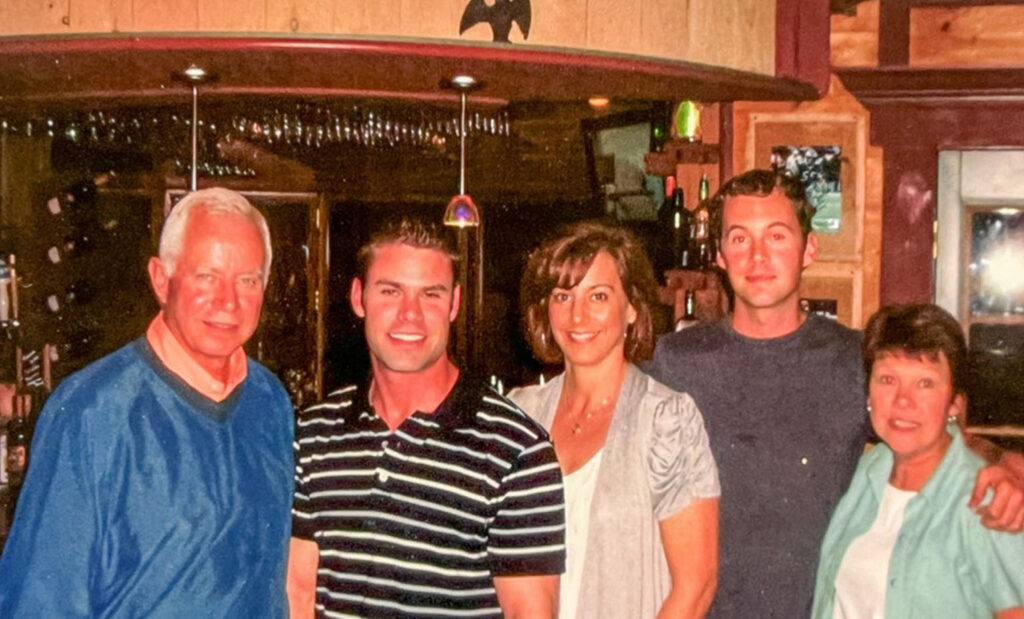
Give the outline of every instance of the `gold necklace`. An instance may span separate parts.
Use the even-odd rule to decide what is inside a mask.
[[[574,436],[579,435],[582,431],[582,424],[590,419],[595,411],[602,411],[609,403],[609,398],[605,397],[602,401],[600,407],[591,410],[584,413],[582,411],[573,416],[573,424],[571,432]]]

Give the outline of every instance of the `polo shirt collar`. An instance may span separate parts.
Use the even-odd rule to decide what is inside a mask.
[[[479,407],[481,400],[488,388],[485,380],[460,370],[459,376],[452,388],[434,411],[417,411],[412,414],[427,419],[442,426],[453,427],[460,426],[463,419],[474,414]],[[354,401],[361,403],[367,411],[376,416],[375,410],[372,403],[371,388],[373,382],[372,377],[359,386]]]

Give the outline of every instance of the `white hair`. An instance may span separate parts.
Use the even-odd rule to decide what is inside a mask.
[[[272,256],[270,231],[264,216],[242,195],[230,189],[215,187],[192,192],[187,195],[174,206],[166,219],[161,233],[159,245],[159,257],[166,275],[170,277],[175,270],[177,261],[184,251],[185,233],[190,217],[197,212],[216,213],[232,213],[240,215],[251,221],[257,228],[263,241],[264,248],[263,283],[265,288],[269,278]]]

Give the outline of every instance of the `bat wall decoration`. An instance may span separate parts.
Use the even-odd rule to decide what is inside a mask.
[[[494,42],[508,43],[511,29],[513,23],[517,24],[524,38],[528,38],[531,20],[531,9],[529,0],[490,0],[470,0],[463,13],[460,23],[459,31],[460,35],[470,28],[480,23],[487,23],[491,26]]]

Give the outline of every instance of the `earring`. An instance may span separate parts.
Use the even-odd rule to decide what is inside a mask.
[[[872,411],[872,408],[869,401],[866,404],[866,411],[869,415]]]
[[[947,418],[947,424],[953,425],[958,423],[958,419],[956,415],[948,415]]]

